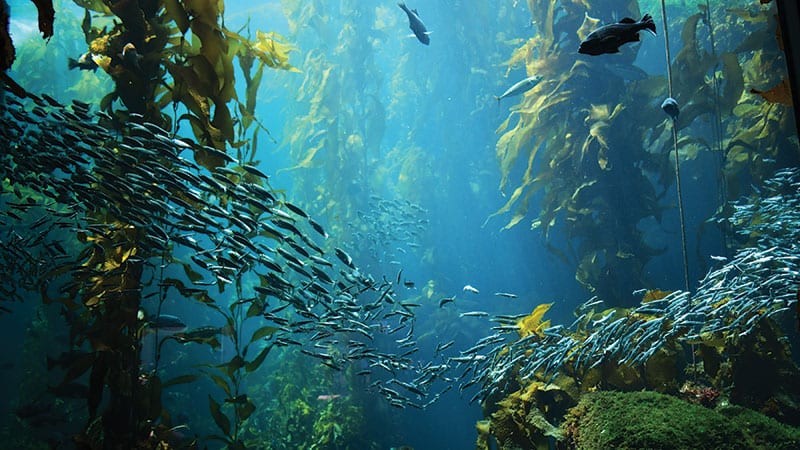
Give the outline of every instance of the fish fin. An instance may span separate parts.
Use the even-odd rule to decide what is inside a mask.
[[[495,95],[494,97],[497,101],[498,107],[500,106],[501,98],[502,97],[498,96]]]
[[[656,27],[653,18],[649,14],[645,14],[645,15],[640,22],[643,25],[644,29],[650,32],[654,35],[656,35]]]
[[[638,23],[635,20],[629,17],[625,17],[619,21],[619,23],[630,24]]]
[[[417,15],[419,15],[416,9],[412,9],[412,12]]]
[[[71,70],[79,66],[78,61],[74,58],[68,58],[68,68]]]

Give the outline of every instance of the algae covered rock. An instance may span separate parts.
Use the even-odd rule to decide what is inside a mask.
[[[709,449],[800,448],[800,430],[780,423],[757,412],[737,407],[728,407],[715,410],[688,403],[674,397],[653,392],[596,392],[584,396],[576,407],[571,410],[563,426],[567,435],[567,448],[586,449],[613,448],[618,449],[648,448],[653,449]]]

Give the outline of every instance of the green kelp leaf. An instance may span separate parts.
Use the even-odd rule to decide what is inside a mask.
[[[240,420],[247,420],[256,409],[255,405],[249,398],[245,398],[247,399],[242,403],[236,403],[235,407]]]
[[[216,367],[226,373],[230,379],[233,379],[235,372],[245,366],[246,362],[241,356],[235,355],[231,360],[225,363],[220,364],[216,365]]]
[[[246,372],[249,373],[254,371],[258,369],[263,362],[270,351],[272,347],[272,343],[263,348],[255,359],[247,363],[245,367]]]
[[[230,429],[231,425],[230,420],[221,410],[220,404],[218,403],[209,395],[208,397],[209,401],[209,406],[212,417],[217,425],[220,429],[226,436],[230,437]]]
[[[192,269],[191,265],[187,263],[182,263],[183,268],[186,275],[189,280],[193,282],[197,282],[202,280],[203,276],[199,273]]]
[[[103,0],[73,0],[75,4],[81,7],[101,14],[105,16],[112,16],[114,15],[110,9]]]
[[[181,384],[185,384],[194,382],[200,378],[200,376],[195,374],[188,374],[186,375],[178,376],[167,381],[162,384],[162,389]]]
[[[224,391],[227,397],[231,397],[233,390],[229,383],[222,377],[216,374],[212,373],[207,373],[207,376],[218,386]]]
[[[264,326],[255,331],[251,337],[250,342],[258,340],[270,335],[279,330],[279,328],[271,326]]]
[[[264,301],[260,299],[252,302],[248,308],[246,314],[246,318],[249,318],[261,315],[263,313],[265,304]]]

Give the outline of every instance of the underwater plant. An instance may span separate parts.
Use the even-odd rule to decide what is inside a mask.
[[[641,116],[640,99],[650,96],[648,80],[626,80],[590,58],[577,54],[578,44],[599,22],[613,14],[623,17],[640,17],[638,1],[594,1],[564,5],[550,0],[528,1],[536,34],[515,50],[505,64],[508,68],[525,67],[527,75],[539,75],[543,80],[527,93],[499,128],[496,152],[502,174],[500,190],[513,189],[505,204],[490,217],[512,213],[504,229],[516,226],[528,216],[533,202],[540,201],[540,209],[530,228],[540,230],[552,251],[576,267],[576,279],[595,294],[615,304],[627,304],[634,286],[646,285],[644,265],[660,252],[645,241],[636,224],[648,217],[661,218],[660,189],[650,181],[647,170],[665,163],[660,157],[648,153],[640,141],[649,122],[634,119],[633,114]],[[552,230],[561,230],[567,241],[567,249],[550,243]],[[623,48],[618,64],[630,64],[636,56],[635,48]],[[516,169],[520,162],[525,165],[521,175]]]

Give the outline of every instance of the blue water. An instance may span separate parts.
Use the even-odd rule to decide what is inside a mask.
[[[503,230],[511,214],[489,217],[507,201],[515,186],[513,181],[501,192],[498,188],[501,176],[495,153],[496,130],[522,97],[507,98],[498,106],[493,97],[529,73],[517,66],[506,75],[506,64],[512,50],[535,33],[525,2],[470,2],[454,0],[413,4],[431,32],[429,47],[410,35],[407,18],[394,2],[313,2],[324,15],[324,27],[307,24],[292,30],[279,3],[226,2],[226,25],[234,31],[248,23],[251,30],[274,31],[284,36],[296,47],[289,60],[301,73],[267,71],[261,85],[256,114],[275,141],[260,133],[257,157],[273,188],[285,190],[287,199],[303,206],[328,229],[343,230],[336,245],[351,251],[357,265],[377,278],[394,279],[402,268],[402,279],[414,282],[414,288],[401,289],[397,297],[419,300],[415,330],[421,350],[414,356],[421,364],[430,359],[436,343],[456,339],[453,355],[490,333],[486,319],[460,318],[457,313],[479,309],[494,314],[523,314],[542,303],[555,303],[547,317],[555,323],[570,323],[574,307],[593,295],[576,281],[574,268],[549,251],[539,229],[530,229],[543,191],[532,196],[530,213],[514,228]],[[463,449],[475,446],[475,422],[483,417],[478,403],[468,404],[475,388],[460,393],[455,388],[426,410],[389,408],[382,397],[370,394],[365,386],[341,383],[329,372],[319,384],[342,391],[317,391],[323,395],[363,388],[362,407],[374,413],[364,419],[374,431],[388,430],[381,446],[409,445],[417,449]],[[308,113],[309,99],[296,100],[306,76],[320,67],[305,67],[309,53],[321,55],[332,65],[332,74],[341,84],[339,129],[327,129],[328,134],[339,133],[343,140],[360,132],[377,108],[365,106],[369,98],[381,105],[385,130],[380,141],[369,141],[365,154],[321,152],[315,167],[286,170],[299,162],[291,156],[288,141],[294,132],[294,122]],[[708,268],[707,255],[725,253],[719,231],[700,228],[718,207],[715,159],[704,155],[684,169],[683,188],[690,280],[699,280]],[[369,212],[369,196],[412,202],[419,207],[426,222],[412,243],[390,241],[369,246],[350,228],[356,211]],[[666,252],[653,258],[644,271],[651,285],[636,288],[682,289],[684,280],[676,193],[672,187],[659,203],[669,205],[660,224],[651,219],[639,225],[648,243]],[[205,410],[206,394],[215,390],[209,382],[177,390],[165,399],[166,405],[185,412],[187,418],[207,421],[193,429],[200,434],[214,432]],[[231,349],[190,348],[166,345],[161,370],[175,377],[202,361],[223,361],[231,357]],[[664,74],[664,39],[643,35],[635,64],[650,74]],[[165,303],[163,312],[181,316],[190,328],[223,324],[207,312],[177,300]],[[30,37],[33,22],[24,2],[12,2],[14,36],[21,41]],[[280,354],[247,380],[248,385],[269,385],[271,377],[295,356]],[[83,42],[60,41],[58,33],[49,46],[61,46],[74,57],[81,52]],[[446,314],[437,306],[440,297],[456,295],[455,310]],[[358,30],[353,48],[338,45],[348,26]],[[569,239],[555,230],[549,243],[563,249]],[[73,98],[71,91],[56,86],[52,94],[63,101]],[[658,108],[661,98],[643,99],[638,108]],[[72,25],[83,13],[66,7],[57,17],[73,15]],[[520,176],[525,169],[524,155],[514,168],[512,178]],[[74,82],[86,73],[68,72],[63,61],[64,76]],[[401,233],[401,225],[387,222],[383,231]],[[325,160],[337,167],[352,169],[344,172],[325,170]],[[424,288],[431,281],[436,294],[425,299]],[[153,354],[146,340],[143,357],[146,365]],[[467,284],[482,291],[478,296],[461,290]],[[494,291],[518,294],[514,299],[493,296]],[[306,400],[314,409],[326,406],[312,398]],[[404,167],[405,157],[412,152],[418,158]],[[588,98],[574,109],[586,109],[594,100]],[[21,334],[19,323],[3,334]],[[597,60],[613,62],[615,55],[603,55]],[[34,313],[21,308],[15,313],[23,317]],[[19,354],[23,349],[8,347],[9,354]],[[652,11],[660,28],[660,13]],[[671,38],[679,43],[678,28]]]

